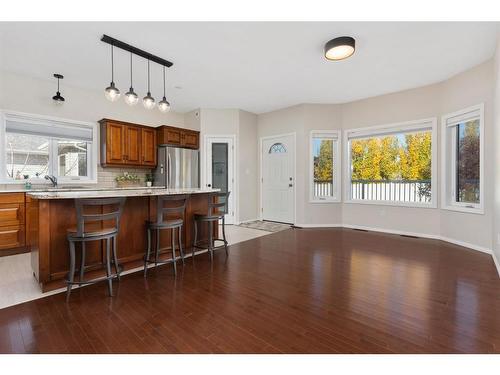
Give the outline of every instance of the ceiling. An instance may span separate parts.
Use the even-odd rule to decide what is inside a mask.
[[[184,112],[197,108],[240,108],[257,114],[301,103],[341,103],[439,82],[489,59],[494,55],[498,23],[459,22],[455,23],[323,22],[238,22],[232,23],[208,22],[113,22],[59,23],[48,22],[44,23],[0,23],[0,69],[44,79],[53,79],[52,74],[57,72],[65,76],[63,84],[101,91],[110,83],[110,46],[99,41],[104,33],[174,62],[167,74],[167,97],[175,111]],[[347,60],[335,62],[324,60],[322,49],[325,42],[332,38],[345,35],[354,36],[357,46],[355,54]],[[123,94],[129,87],[129,56],[126,51],[115,50],[115,82]],[[144,96],[146,91],[146,62],[140,58],[134,58],[134,87],[139,96]],[[159,100],[163,95],[161,67],[152,64],[152,95]]]

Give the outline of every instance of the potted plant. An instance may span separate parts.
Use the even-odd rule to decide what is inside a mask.
[[[145,180],[147,187],[151,187],[153,185],[154,179],[154,175],[150,173],[147,173],[145,176]]]
[[[139,186],[140,184],[140,179],[137,175],[128,173],[129,172],[123,172],[123,174],[116,177],[115,178],[118,187],[130,187]]]

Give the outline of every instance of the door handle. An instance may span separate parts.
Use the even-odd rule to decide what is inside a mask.
[[[287,186],[292,187],[293,187],[293,183],[292,185],[291,183]]]

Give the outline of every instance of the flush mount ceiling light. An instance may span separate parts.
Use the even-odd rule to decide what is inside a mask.
[[[326,43],[324,49],[324,54],[326,59],[334,61],[342,60],[347,58],[354,54],[355,50],[355,39],[347,36],[335,38]]]
[[[115,87],[114,78],[114,64],[113,47],[113,43],[111,46],[111,67],[112,79],[110,85],[110,86],[105,89],[105,97],[112,102],[114,102],[118,100],[120,96],[120,91]]]
[[[59,90],[60,90],[59,83],[61,81],[59,80],[64,78],[64,76],[60,74],[56,74],[52,75],[57,79],[57,90],[56,95],[51,98],[58,103],[62,103],[65,101],[64,97],[62,97]]]
[[[138,95],[134,92],[133,86],[132,67],[132,61],[133,55],[134,54],[130,53],[130,87],[129,91],[125,94],[124,98],[126,103],[131,106],[133,106],[137,104],[139,100],[139,99]]]
[[[148,59],[148,90],[147,94],[143,99],[143,104],[146,109],[151,110],[155,105],[155,99],[151,96],[150,89],[150,62]]]
[[[162,100],[158,103],[158,107],[160,111],[165,113],[169,111],[170,109],[170,103],[166,100],[165,91],[166,91],[165,87],[165,67],[163,67],[163,78],[164,94]]]

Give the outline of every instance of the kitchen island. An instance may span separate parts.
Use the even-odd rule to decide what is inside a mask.
[[[207,212],[209,198],[219,189],[177,189],[139,188],[141,189],[53,191],[33,192],[26,193],[27,237],[31,251],[31,262],[34,275],[43,291],[48,291],[65,285],[64,281],[69,268],[68,242],[66,237],[68,229],[76,227],[76,213],[74,199],[87,198],[127,197],[121,219],[117,245],[119,262],[125,271],[142,266],[147,240],[145,221],[156,219],[156,197],[162,195],[188,195],[182,237],[184,253],[190,255],[193,238],[194,212]],[[91,278],[97,277],[104,273],[104,263],[103,244],[99,241],[88,243],[86,253],[86,277]],[[166,259],[171,258],[170,243],[170,231],[166,230],[161,232],[160,243],[164,253],[159,258]],[[199,235],[200,240],[206,240],[208,236],[207,228],[201,228]],[[94,229],[102,229],[107,224],[99,223]],[[79,264],[79,251],[77,251],[76,264]],[[218,230],[217,224],[214,226],[214,235]]]

